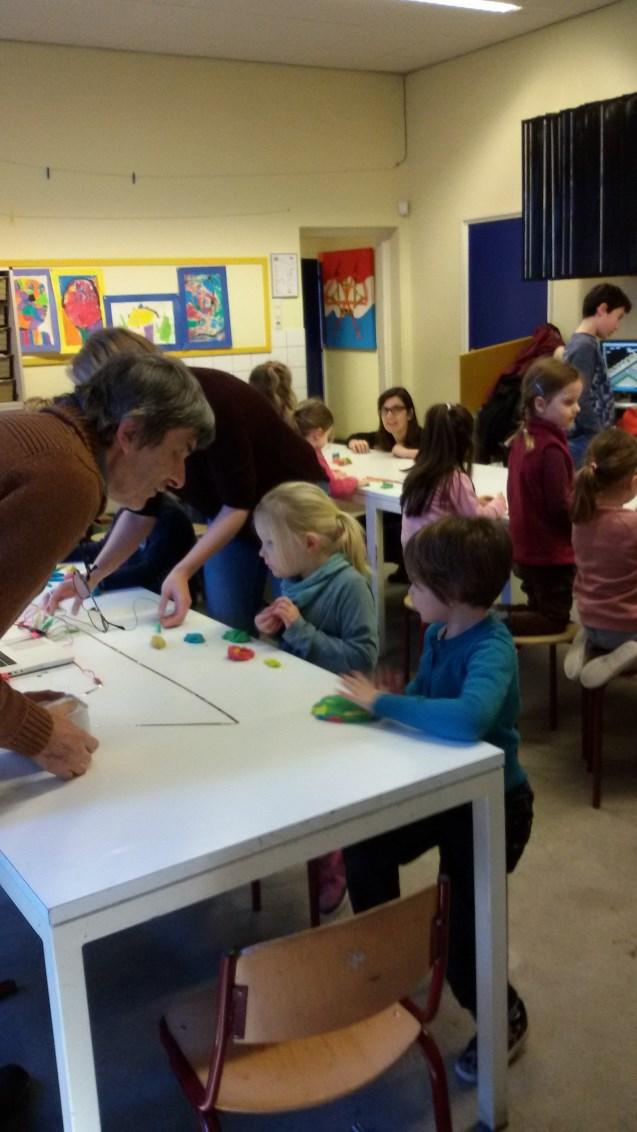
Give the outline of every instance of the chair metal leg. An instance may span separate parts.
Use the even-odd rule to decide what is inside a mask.
[[[550,713],[550,730],[557,730],[558,726],[558,708],[557,685],[557,648],[555,644],[549,645],[549,691]]]
[[[252,912],[261,912],[261,882],[257,880],[252,882],[251,883],[251,892]]]
[[[446,1073],[443,1060],[437,1045],[431,1035],[424,1028],[417,1039],[426,1062],[432,1090],[436,1132],[453,1132],[452,1126]]]
[[[581,688],[581,754],[587,770],[590,772],[592,768],[591,759],[591,706],[590,691],[583,686]]]
[[[593,808],[600,808],[601,802],[602,747],[603,714],[604,696],[605,688],[602,686],[592,690],[591,765],[593,778],[592,799]]]
[[[307,861],[308,892],[310,909],[310,923],[311,927],[316,927],[320,925],[319,891],[319,868],[317,859]]]

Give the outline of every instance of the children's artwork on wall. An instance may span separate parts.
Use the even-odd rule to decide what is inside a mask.
[[[50,274],[47,269],[29,268],[14,273],[14,296],[17,327],[22,351],[32,354],[59,352],[60,342],[55,299]]]
[[[105,296],[104,301],[107,325],[124,328],[141,335],[160,349],[173,350],[178,349],[182,342],[182,335],[180,331],[179,296],[175,294],[117,295]]]
[[[103,286],[100,272],[92,269],[85,271],[69,269],[53,273],[58,301],[61,335],[61,352],[72,353],[78,352],[92,333],[104,326],[104,315],[102,298]]]
[[[223,266],[193,267],[178,268],[179,289],[185,321],[184,339],[182,344],[184,349],[200,349],[208,345],[216,350],[225,349],[232,347],[232,340],[226,274],[226,270]]]
[[[320,253],[319,257],[322,265],[325,338],[325,348],[356,350],[376,350],[374,267],[374,248],[359,249]]]

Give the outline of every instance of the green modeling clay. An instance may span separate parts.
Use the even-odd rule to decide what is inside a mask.
[[[342,696],[335,694],[325,696],[312,707],[311,712],[317,719],[330,722],[341,723],[361,723],[373,721],[377,718],[364,709]]]
[[[223,633],[223,639],[239,644],[247,642],[251,640],[250,634],[243,630],[239,629],[229,629]]]

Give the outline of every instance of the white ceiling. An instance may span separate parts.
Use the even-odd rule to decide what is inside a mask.
[[[608,5],[617,0],[520,0],[522,11],[499,15],[414,3],[409,0],[0,0],[0,39],[224,59],[402,73],[425,67]]]

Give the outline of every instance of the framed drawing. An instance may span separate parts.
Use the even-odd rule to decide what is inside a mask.
[[[47,269],[35,268],[15,270],[13,279],[16,320],[22,352],[27,354],[58,353],[60,348],[60,341],[55,298],[50,273]]]
[[[184,324],[183,349],[199,350],[209,347],[213,350],[224,350],[232,347],[232,340],[226,271],[224,266],[180,267],[177,272]]]
[[[160,349],[175,350],[181,346],[183,337],[181,325],[179,296],[175,294],[140,294],[136,295],[115,295],[105,296],[104,301],[107,326],[125,328],[143,336]]]
[[[104,326],[103,287],[101,273],[96,269],[81,270],[65,269],[52,272],[58,304],[61,346],[61,353],[76,353],[81,349],[91,333]]]
[[[376,350],[374,267],[374,248],[358,249],[323,253],[319,256],[322,265],[325,348],[356,350]]]

